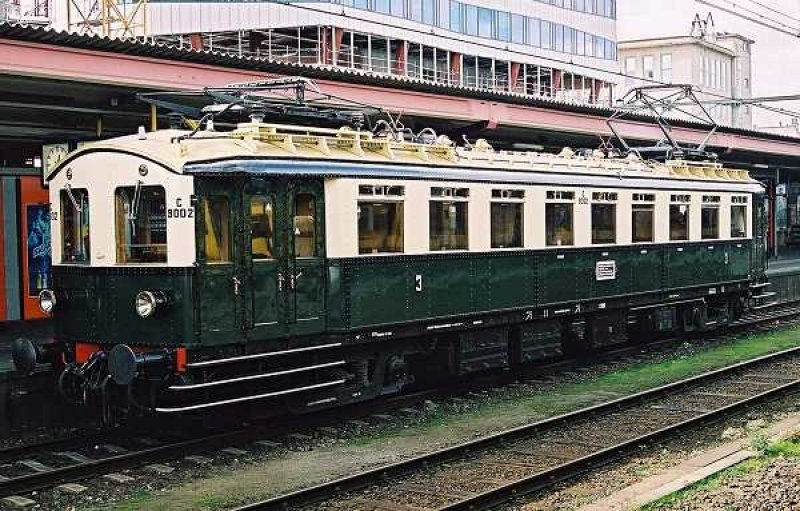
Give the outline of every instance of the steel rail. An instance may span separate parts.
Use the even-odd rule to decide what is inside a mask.
[[[484,452],[505,444],[527,439],[538,434],[554,430],[572,423],[653,400],[748,368],[800,354],[799,346],[711,371],[675,382],[522,426],[391,464],[239,507],[233,511],[278,510],[295,509],[319,503],[344,493],[357,491],[393,478],[402,478],[444,464],[462,460],[473,454]],[[463,500],[453,505],[452,509],[484,509],[531,491],[527,485],[534,490],[553,483],[547,481],[563,480],[576,474],[572,464],[599,462],[605,457],[624,448],[641,444],[644,440],[662,436],[680,427],[684,427],[743,406],[771,395],[800,387],[800,378],[790,383],[764,392],[705,415],[694,417],[677,425],[646,434],[614,448],[602,450],[583,459],[568,463],[537,475],[535,479],[527,478]]]
[[[190,452],[202,452],[217,448],[285,434],[299,430],[339,423],[350,418],[359,417],[408,406],[426,399],[448,396],[484,388],[493,381],[497,384],[498,380],[489,375],[483,375],[478,378],[464,383],[399,395],[379,402],[371,401],[319,412],[313,415],[291,417],[271,426],[257,426],[218,433],[96,459],[83,463],[56,468],[45,472],[29,474],[0,480],[0,497],[39,490],[62,483],[81,480],[111,472],[184,456]],[[98,442],[98,437],[89,434],[78,437],[52,440],[29,445],[0,449],[0,462],[6,463],[34,456],[38,453],[72,450],[86,441]],[[744,318],[733,327],[737,330],[752,328],[762,323],[800,315],[800,308],[791,308],[791,303],[775,304],[779,310],[768,313],[769,308],[759,311],[758,317],[748,320]],[[669,338],[646,344],[633,343],[604,353],[601,360],[613,360],[620,356],[642,348],[663,345],[672,345],[680,338]],[[536,366],[536,377],[575,367],[575,360],[559,360],[549,364]],[[628,396],[595,407],[614,406],[636,396]],[[119,431],[101,432],[99,439],[112,439]],[[499,378],[501,384],[515,378],[503,373]],[[565,420],[577,411],[563,416],[551,418],[547,421]],[[644,392],[653,392],[658,389],[651,389]],[[480,445],[481,438],[474,445]],[[314,488],[299,491],[306,492]],[[246,506],[240,509],[252,509]],[[137,429],[140,434],[146,433]]]

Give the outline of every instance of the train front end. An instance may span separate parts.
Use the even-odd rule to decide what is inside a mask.
[[[37,363],[50,362],[57,369],[59,390],[67,399],[107,411],[112,409],[149,408],[161,388],[180,378],[186,364],[186,351],[192,340],[192,301],[194,266],[194,219],[192,178],[182,175],[159,149],[169,144],[134,136],[86,148],[70,155],[47,178],[49,184],[53,267],[52,287],[42,291],[39,297],[40,308],[52,317],[56,342],[43,346],[22,339],[14,345],[13,356],[17,370],[30,371]]]

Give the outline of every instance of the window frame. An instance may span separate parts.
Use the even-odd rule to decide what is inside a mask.
[[[489,203],[489,217],[490,223],[489,242],[491,250],[518,250],[525,247],[525,220],[526,214],[525,199],[527,194],[524,189],[497,189],[493,188],[491,192],[491,197]],[[519,242],[517,245],[501,246],[494,246],[494,229],[495,227],[493,211],[495,205],[513,205],[520,208]]]
[[[574,190],[561,190],[554,189],[545,191],[545,213],[544,217],[545,223],[545,246],[558,248],[565,247],[572,247],[576,246],[575,231],[575,207],[576,203]],[[548,216],[548,211],[549,207],[554,205],[561,206],[569,206],[570,223],[569,227],[570,243],[566,244],[561,244],[555,243],[555,232],[551,237],[548,232],[549,227]],[[553,242],[551,244],[551,238],[553,238]]]
[[[598,191],[592,192],[592,199],[590,205],[590,223],[591,245],[613,245],[617,243],[618,225],[617,216],[618,192]],[[595,206],[610,206],[612,210],[613,237],[612,241],[596,241],[596,235],[594,218],[595,212]]]
[[[631,197],[631,244],[637,244],[654,243],[656,238],[656,194],[648,192],[634,192]],[[637,240],[635,235],[636,231],[635,213],[645,211],[650,213],[651,220],[650,223],[650,238],[647,240]]]
[[[701,210],[701,240],[717,240],[721,239],[720,211],[721,207],[721,196],[717,195],[703,195],[702,198],[700,212]],[[706,235],[706,227],[705,223],[707,210],[714,213],[715,223],[714,227],[715,231],[714,235]]]
[[[201,259],[204,264],[217,265],[232,264],[234,259],[232,241],[232,228],[233,214],[231,197],[227,194],[223,193],[210,193],[203,197],[203,212],[202,210],[204,224],[203,225],[203,240],[198,249],[202,249]],[[206,205],[210,199],[224,198],[228,205],[227,238],[227,259],[209,260],[206,239],[208,233],[206,229],[205,222],[209,221],[206,217],[208,211]]]
[[[733,239],[744,239],[749,238],[748,225],[748,215],[749,197],[745,195],[731,195],[730,212],[730,237]],[[743,234],[739,236],[734,236],[733,223],[734,216],[733,213],[734,209],[741,209],[743,212],[742,216],[744,228],[743,229]]]
[[[91,265],[91,223],[90,206],[91,202],[88,187],[73,188],[69,183],[59,191],[59,209],[60,221],[59,221],[61,244],[61,264]],[[88,233],[85,258],[81,260],[65,260],[66,248],[65,207],[66,203],[72,209],[78,218],[78,227],[79,231],[83,229],[83,209],[86,208],[86,224]],[[75,192],[84,192],[86,201],[81,210],[78,211],[71,199],[75,197]]]
[[[364,256],[390,254],[405,254],[405,185],[369,184],[358,184],[356,203],[357,207],[357,251],[360,256]],[[361,218],[361,208],[362,204],[382,205],[385,204],[401,204],[400,213],[401,222],[400,229],[400,251],[392,251],[362,252],[361,247],[361,230],[360,226]],[[367,193],[367,188],[371,188],[371,193]]]
[[[428,210],[429,225],[428,226],[428,250],[432,252],[470,251],[470,246],[469,234],[470,222],[469,208],[471,195],[471,188],[454,186],[438,185],[429,187]],[[432,203],[455,204],[463,204],[466,208],[465,212],[464,229],[464,247],[448,248],[449,247],[434,249],[434,235],[430,219],[432,212]],[[442,195],[435,195],[433,190],[442,190]],[[447,189],[451,191],[449,195],[446,193]],[[442,232],[436,236],[443,236]],[[454,189],[457,193],[451,193]],[[453,236],[459,236],[454,233]]]
[[[687,194],[673,194],[670,196],[669,211],[669,241],[673,242],[687,242],[691,240],[691,215],[692,211],[691,196]],[[673,237],[673,224],[672,207],[686,206],[686,211],[684,214],[686,218],[686,226],[685,230],[686,234],[684,238],[677,238]]]
[[[164,249],[164,253],[163,260],[151,261],[132,261],[127,258],[120,257],[124,250],[125,244],[120,244],[121,238],[125,234],[120,231],[119,215],[118,206],[118,193],[123,189],[136,189],[137,185],[124,185],[116,186],[112,195],[114,203],[114,220],[115,232],[114,236],[115,250],[115,264],[122,265],[161,265],[168,264],[169,260],[169,241],[167,215],[167,194],[165,184],[145,184],[140,181],[140,202],[141,200],[141,193],[148,189],[159,189],[163,192],[164,218],[164,243],[150,243],[149,245],[154,246],[163,245]],[[126,217],[124,221],[129,221]]]

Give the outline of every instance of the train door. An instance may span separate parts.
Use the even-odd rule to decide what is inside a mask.
[[[244,305],[246,327],[252,329],[251,338],[273,337],[280,335],[304,335],[322,331],[324,327],[324,248],[322,232],[322,185],[318,182],[307,181],[255,179],[245,185],[242,194],[242,216],[244,223],[243,256],[242,260],[243,276],[242,296]]]
[[[245,184],[242,195],[242,217],[244,225],[243,254],[244,285],[243,294],[246,326],[252,329],[251,338],[257,339],[280,336],[286,333],[282,300],[284,281],[286,249],[282,226],[284,219],[285,185],[281,182],[254,179]]]
[[[290,183],[287,187],[287,254],[285,270],[285,288],[286,320],[291,334],[301,335],[319,332],[324,329],[325,266],[324,261],[324,219],[323,187],[321,181],[311,180],[303,180]]]
[[[237,184],[230,179],[222,180],[211,179],[203,180],[198,179],[196,185],[196,227],[198,271],[198,297],[199,330],[205,343],[230,343],[241,339],[244,322],[242,300],[243,273],[240,263],[240,248],[235,235],[235,212],[241,208],[241,196]]]

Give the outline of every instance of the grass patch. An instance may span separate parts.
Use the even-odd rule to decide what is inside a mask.
[[[800,326],[772,332],[737,336],[726,342],[709,345],[687,345],[668,355],[663,355],[663,360],[638,363],[610,373],[548,388],[539,392],[512,390],[502,395],[492,394],[468,411],[456,412],[443,408],[425,415],[418,423],[385,429],[372,434],[359,435],[333,448],[337,454],[345,450],[362,453],[379,452],[392,445],[441,445],[457,439],[463,440],[496,429],[504,429],[607,401],[615,397],[634,393],[773,352],[800,346]],[[164,492],[136,495],[130,500],[100,509],[223,509],[243,500],[269,496],[258,485],[248,484],[241,471],[247,471],[246,465],[228,474],[219,472],[213,479],[192,481]],[[280,465],[281,460],[258,462],[258,469],[270,473],[271,467],[292,471],[291,465]],[[749,471],[757,467],[746,462],[730,470]],[[790,446],[776,445],[769,448],[790,451]],[[705,484],[715,484],[711,477]]]
[[[655,511],[673,508],[681,508],[686,502],[700,493],[712,492],[726,485],[733,480],[740,479],[756,471],[764,469],[777,457],[800,457],[800,436],[790,439],[779,441],[767,447],[761,455],[744,461],[698,482],[688,487],[666,496],[640,508],[641,511]]]
[[[384,430],[373,435],[364,435],[352,441],[359,445],[367,445],[373,442],[382,442],[396,435],[417,435],[426,433],[433,429],[498,415],[534,418],[543,418],[569,412],[579,408],[603,402],[615,395],[621,396],[642,391],[736,363],[800,345],[800,327],[793,327],[779,331],[739,336],[726,343],[707,346],[693,346],[689,354],[685,350],[658,362],[645,362],[575,383],[560,385],[554,389],[536,394],[513,392],[488,398],[485,403],[469,411],[457,413],[442,411],[429,415],[420,423],[398,429]]]

